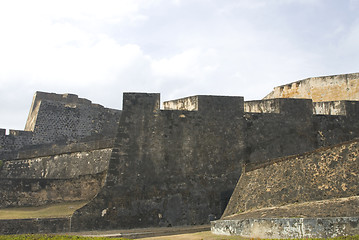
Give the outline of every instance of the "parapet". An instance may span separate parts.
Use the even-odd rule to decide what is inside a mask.
[[[159,111],[160,109],[160,94],[158,93],[123,93],[123,110],[126,111],[146,110],[153,111]]]
[[[87,99],[81,98],[78,97],[78,95],[67,93],[63,94],[49,93],[37,91],[34,96],[35,101],[44,100],[48,100],[60,102],[69,103],[76,103],[87,104],[91,104],[91,101]]]
[[[313,114],[320,115],[337,115],[348,116],[350,117],[359,115],[359,101],[333,101],[329,102],[317,102],[313,103]]]
[[[246,101],[244,104],[244,111],[250,113],[271,113],[284,114],[301,115],[305,114],[306,115],[312,115],[312,100],[308,99],[298,99],[276,98],[278,99],[273,99],[254,101]]]
[[[82,98],[80,98],[76,95],[67,93],[65,94],[48,93],[44,92],[38,91],[34,94],[33,98],[27,121],[25,126],[25,130],[29,131],[33,131],[35,127],[36,120],[39,108],[40,103],[45,100],[59,102],[67,104],[82,104],[89,105],[93,103],[89,100]]]
[[[169,101],[164,102],[164,110],[177,110],[194,111],[205,112],[209,111],[211,112],[215,111],[216,112],[228,111],[235,112],[243,112],[244,106],[244,101],[243,97],[233,96],[223,96],[201,95],[195,95],[197,96],[192,96],[175,100]]]
[[[198,111],[198,96],[190,96],[192,97],[188,97],[175,100],[167,101],[166,100],[163,104],[165,110],[177,110],[194,111]]]
[[[29,131],[14,130],[10,129],[9,131],[9,135],[12,136],[32,136],[33,134],[33,132]]]

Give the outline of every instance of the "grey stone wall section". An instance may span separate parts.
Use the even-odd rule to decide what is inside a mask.
[[[47,100],[42,100],[40,106],[34,131],[37,137],[33,139],[34,144],[38,144],[59,141],[70,142],[77,141],[84,138],[91,139],[95,136],[95,140],[105,136],[109,138],[114,137],[118,123],[119,111],[107,109],[99,105],[89,104],[91,105],[83,104],[69,104]]]
[[[279,159],[273,163],[264,164],[259,168],[242,174],[234,192],[222,217],[228,216],[248,211],[254,209],[281,206],[294,203],[300,203],[328,199],[332,199],[359,195],[359,187],[357,183],[359,172],[358,155],[359,157],[359,139],[352,142],[325,149],[320,149],[313,152],[301,155]]]
[[[76,212],[73,217],[73,230],[88,229],[129,228],[134,227],[188,225],[208,223],[210,219],[219,218],[225,207],[240,173],[240,160],[243,153],[243,138],[241,134],[243,127],[242,115],[243,97],[233,98],[203,96],[199,98],[199,111],[159,111],[159,94],[124,94],[124,105],[119,127],[117,147],[113,150],[105,186],[93,201]],[[231,108],[235,104],[237,108]]]
[[[340,218],[278,218],[256,219],[228,220],[211,221],[211,230],[213,234],[224,235],[236,235],[248,238],[267,238],[271,239],[296,238],[331,238],[335,237],[356,235],[359,234],[359,217],[344,217]]]
[[[90,201],[100,190],[103,187],[106,174],[106,172],[89,175],[84,175],[69,179],[0,179],[0,208],[18,207],[39,206],[47,204],[77,201]]]
[[[50,144],[69,144],[81,141],[94,141],[106,139],[113,139],[116,134],[121,111],[112,109],[106,108],[98,104],[94,104],[90,101],[86,99],[80,98],[76,95],[70,94],[60,94],[37,92],[34,97],[27,122],[25,127],[25,131],[14,130],[10,130],[9,135],[5,135],[2,131],[0,135],[0,160],[12,159],[14,151],[26,151],[36,148],[40,148]]]
[[[255,167],[274,158],[307,152],[315,149],[322,145],[338,143],[344,139],[352,139],[358,135],[359,127],[354,118],[347,116],[314,116],[311,100],[299,99],[278,99],[279,113],[269,113],[263,114],[243,112],[244,106],[243,98],[208,96],[197,96],[198,111],[168,110],[159,110],[159,94],[124,94],[124,105],[115,146],[112,154],[105,186],[93,201],[74,214],[74,229],[82,229],[186,225],[207,223],[211,219],[219,218],[224,210],[244,165]],[[324,134],[329,141],[321,141],[319,134]],[[332,131],[333,126],[338,127],[339,131]],[[317,123],[324,120],[327,122],[322,124]]]
[[[2,167],[0,167],[0,179],[69,179],[84,175],[88,175],[95,174],[107,171],[112,149],[113,148],[104,148],[106,149],[90,150],[82,152],[67,153],[19,160],[4,161]]]

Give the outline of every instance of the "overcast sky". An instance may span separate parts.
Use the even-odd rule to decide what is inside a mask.
[[[162,101],[200,94],[245,96],[245,100],[261,99],[276,86],[310,77],[359,72],[359,0],[60,0],[22,0],[0,0],[0,128],[24,129],[33,94],[37,91],[61,93],[73,93],[110,108],[122,109],[122,92],[160,92]]]

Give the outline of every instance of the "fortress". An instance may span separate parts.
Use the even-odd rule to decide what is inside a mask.
[[[35,93],[24,131],[10,130],[8,136],[2,128],[0,132],[0,208],[32,206],[81,200],[88,201],[86,205],[76,211],[70,218],[44,223],[47,227],[39,227],[38,219],[27,222],[27,231],[71,231],[159,226],[194,225],[212,223],[212,231],[221,234],[236,234],[246,236],[284,237],[288,236],[305,237],[319,236],[309,231],[296,235],[293,225],[304,227],[296,222],[274,223],[275,227],[288,225],[293,235],[280,235],[266,230],[264,226],[269,223],[259,219],[255,224],[247,220],[252,218],[308,219],[328,217],[335,229],[345,225],[344,230],[336,231],[332,235],[358,234],[358,212],[351,211],[359,207],[358,163],[359,111],[359,73],[312,78],[277,87],[262,100],[245,102],[242,97],[212,96],[200,95],[164,102],[164,109],[160,109],[160,95],[156,93],[123,93],[123,110],[108,109],[71,94]],[[14,233],[8,220],[0,220],[0,233]],[[303,210],[308,203],[320,210],[307,212]],[[342,209],[334,213],[329,210],[335,207]],[[340,218],[345,220],[339,223],[334,219]]]

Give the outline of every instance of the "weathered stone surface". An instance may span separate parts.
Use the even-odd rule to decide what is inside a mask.
[[[105,176],[105,172],[89,175],[84,175],[69,179],[0,179],[0,208],[27,206],[40,206],[46,204],[73,201],[91,200],[99,191],[104,184]]]
[[[236,214],[232,215],[224,216],[220,219],[226,220],[230,220],[260,218],[299,218],[297,217],[306,218],[315,218],[338,217],[355,217],[359,216],[359,196],[351,196],[353,197],[338,198],[298,203],[295,203],[271,207],[266,207],[258,209],[252,209],[244,212],[240,212]]]
[[[72,221],[74,229],[113,228],[202,224],[208,222],[210,218],[219,218],[227,202],[236,182],[240,172],[240,160],[243,153],[243,138],[241,134],[243,126],[243,111],[240,107],[243,103],[243,98],[229,98],[230,102],[238,104],[238,108],[233,109],[226,105],[226,97],[201,97],[204,101],[201,108],[197,111],[159,111],[159,94],[125,94],[118,135],[118,145],[111,158],[105,187],[101,191],[93,201],[75,213]]]
[[[12,159],[12,152],[20,150],[25,151],[39,148],[48,147],[49,144],[69,144],[81,141],[96,141],[104,139],[114,138],[116,132],[121,111],[119,110],[109,109],[97,104],[92,104],[89,100],[80,98],[72,94],[65,94],[61,95],[52,93],[37,92],[34,96],[27,123],[24,131],[14,130],[10,130],[8,136],[4,132],[0,132],[0,159]]]
[[[223,216],[224,217],[254,209],[286,205],[292,203],[300,203],[328,199],[355,196],[359,195],[358,174],[359,176],[359,140],[326,149],[322,149],[309,153],[303,155],[278,159],[276,163],[266,164],[261,168],[242,174],[234,192]]]
[[[272,238],[276,239],[289,238],[329,238],[341,236],[355,235],[359,233],[359,217],[342,217],[340,218],[275,218],[253,219],[229,220],[220,220],[211,222],[211,229],[212,233],[222,235],[237,235],[248,238]]]
[[[96,174],[107,171],[108,165],[112,150],[112,148],[104,148],[106,149],[92,150],[81,152],[77,152],[54,155],[18,160],[4,161],[3,165],[0,169],[0,179],[69,179],[84,175]]]
[[[335,143],[343,139],[353,139],[359,131],[350,131],[346,129],[359,129],[355,119],[347,116],[313,116],[312,101],[300,99],[276,99],[278,109],[275,114],[243,113],[243,102],[242,98],[207,96],[189,97],[198,107],[198,111],[168,110],[159,110],[159,94],[124,94],[124,104],[117,137],[117,147],[113,150],[105,186],[93,201],[75,213],[73,219],[73,229],[115,228],[147,226],[161,226],[205,223],[220,216],[232,191],[244,164],[254,167],[267,162],[271,159],[313,150],[319,146]],[[338,130],[332,131],[330,124],[339,126]],[[326,122],[319,125],[324,117]],[[320,136],[326,137],[325,142]]]

